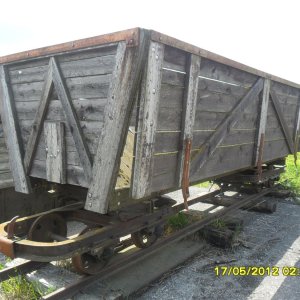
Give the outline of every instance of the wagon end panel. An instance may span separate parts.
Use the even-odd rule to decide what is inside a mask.
[[[73,184],[88,187],[91,178],[93,157],[94,157],[103,122],[104,108],[106,104],[108,91],[115,62],[117,44],[96,48],[57,55],[26,62],[9,64],[6,68],[8,85],[11,90],[11,100],[15,113],[15,121],[20,130],[20,137],[19,144],[23,151],[22,157],[24,161],[25,175],[45,179],[52,182]],[[57,147],[49,147],[49,138],[45,129],[48,122],[55,123],[64,132],[63,141],[53,140]],[[63,160],[62,164],[66,166],[66,176],[49,177],[50,169],[57,165],[56,160]]]

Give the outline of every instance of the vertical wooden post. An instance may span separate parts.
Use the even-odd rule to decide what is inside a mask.
[[[187,69],[185,85],[185,90],[183,107],[183,111],[181,141],[182,149],[179,154],[178,175],[178,185],[180,186],[182,183],[183,171],[185,155],[186,140],[191,140],[192,143],[193,136],[193,132],[196,110],[197,99],[198,91],[198,85],[200,73],[200,69],[201,57],[197,56],[191,53],[187,62]]]
[[[89,188],[85,205],[85,209],[100,213],[107,213],[108,210],[109,200],[112,196],[117,179],[121,157],[124,147],[128,131],[131,113],[141,79],[142,71],[145,63],[149,40],[148,31],[140,30],[140,36],[139,45],[135,47],[128,47],[125,42],[120,42],[118,47],[115,67],[112,76],[112,81],[109,89],[108,98],[108,102],[105,109],[104,122],[98,144],[98,148],[94,160],[92,181]]]
[[[151,184],[151,178],[153,166],[153,160],[155,136],[157,125],[158,112],[160,95],[162,72],[162,68],[164,57],[164,45],[156,42],[150,42],[148,57],[148,62],[145,80],[143,80],[143,84],[140,105],[139,120],[136,147],[134,170],[132,189],[132,197],[136,199],[142,198],[148,195]]]
[[[46,172],[48,181],[62,184],[66,184],[66,174],[65,151],[64,126],[63,122],[45,122],[44,125],[45,142],[46,148]]]
[[[257,138],[254,150],[253,159],[253,164],[258,167],[258,171],[260,175],[262,171],[261,169],[262,165],[263,149],[264,147],[265,133],[267,118],[268,106],[269,102],[270,88],[270,80],[265,78],[264,83],[263,90],[261,100],[261,105],[259,118],[258,127]]]
[[[298,108],[296,120],[295,124],[294,137],[294,158],[295,166],[297,163],[297,155],[299,144],[299,139],[300,121],[300,95],[298,98]]]
[[[9,159],[14,182],[16,192],[27,193],[31,193],[31,188],[29,179],[26,174],[23,162],[24,151],[22,145],[22,141],[19,126],[16,120],[16,113],[13,101],[13,97],[12,92],[9,86],[9,78],[5,66],[0,66],[0,78],[1,82],[0,87],[0,92],[2,120],[9,154]]]

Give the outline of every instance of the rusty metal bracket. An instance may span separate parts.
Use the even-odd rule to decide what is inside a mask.
[[[189,178],[190,162],[191,150],[191,146],[192,142],[190,138],[186,138],[185,142],[184,163],[183,170],[181,186],[182,190],[182,193],[184,200],[185,209],[188,210],[188,197],[190,196],[189,189]]]
[[[8,224],[7,227],[7,237],[8,239],[12,239],[14,236],[15,230],[15,226],[16,222],[19,217],[20,216],[15,216],[15,218],[14,216]]]

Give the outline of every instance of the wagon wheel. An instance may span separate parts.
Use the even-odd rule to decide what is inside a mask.
[[[74,255],[72,258],[72,263],[76,271],[80,273],[87,274],[91,275],[96,274],[105,266],[113,255],[114,253],[114,248],[112,247],[99,247],[99,248],[82,254]],[[87,232],[93,230],[98,228],[96,228],[87,227],[79,234],[81,235]]]
[[[29,230],[28,237],[29,240],[40,242],[52,242],[56,240],[64,240],[67,235],[67,224],[65,220],[58,214],[46,214],[39,217],[34,221]]]
[[[155,243],[158,238],[158,237],[162,235],[163,229],[161,225],[158,225],[158,226],[151,228],[145,228],[139,231],[135,232],[131,234],[131,238],[134,245],[139,248],[146,248],[150,246]]]

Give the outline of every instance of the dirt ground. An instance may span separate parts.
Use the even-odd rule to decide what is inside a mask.
[[[239,238],[239,246],[226,250],[206,244],[204,249],[196,256],[183,265],[176,268],[132,297],[136,299],[240,299],[300,299],[300,205],[296,205],[291,200],[273,199],[278,202],[277,211],[272,214],[266,214],[244,211],[239,211],[238,215],[244,220],[244,229]],[[236,266],[240,267],[257,266],[268,267],[279,266],[279,276],[216,276],[215,271],[216,266]],[[282,276],[282,270],[284,266],[297,266],[298,276]]]

